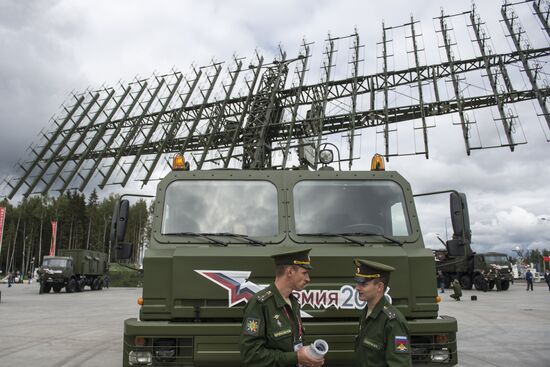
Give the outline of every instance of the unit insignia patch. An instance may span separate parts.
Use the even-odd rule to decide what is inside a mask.
[[[260,324],[260,320],[255,318],[250,318],[250,317],[246,319],[245,324],[245,328],[244,333],[248,335],[257,336],[258,334]]]
[[[395,336],[395,352],[404,353],[408,352],[409,349],[408,344],[408,340],[407,336]]]

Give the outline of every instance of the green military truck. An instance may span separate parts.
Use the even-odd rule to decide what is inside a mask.
[[[62,249],[58,251],[58,256],[44,256],[42,266],[38,269],[40,288],[39,293],[49,293],[52,288],[55,293],[59,293],[64,287],[67,293],[82,292],[87,285],[93,290],[101,290],[105,283],[105,275],[108,270],[107,257],[106,253],[81,249]]]
[[[451,279],[458,278],[462,288],[468,290],[474,287],[478,290],[489,290],[493,289],[497,280],[496,275],[500,277],[502,290],[508,290],[513,277],[511,269],[511,265],[506,254],[497,252],[479,253],[473,252],[468,244],[465,253],[455,254],[449,254],[448,250],[435,250],[436,264],[436,268],[443,272],[445,287],[450,287]]]
[[[411,187],[399,173],[380,170],[345,172],[331,170],[326,167],[318,171],[294,170],[216,170],[204,171],[174,170],[159,182],[155,199],[151,238],[143,260],[143,296],[137,301],[141,306],[138,317],[124,320],[123,366],[242,366],[239,354],[239,339],[244,305],[254,294],[274,280],[274,266],[270,256],[283,250],[309,247],[314,269],[311,273],[312,282],[302,291],[295,293],[301,303],[307,343],[322,338],[331,346],[325,360],[327,366],[354,366],[353,352],[360,310],[365,306],[354,289],[354,258],[365,258],[387,264],[397,269],[392,275],[387,294],[391,301],[406,317],[411,334],[412,362],[424,365],[453,365],[457,364],[456,319],[440,315],[435,278],[435,262],[431,250],[425,248]],[[129,200],[121,200],[114,209],[111,237],[119,259],[128,259],[133,245],[123,242],[128,215]],[[464,218],[457,225],[464,227]]]

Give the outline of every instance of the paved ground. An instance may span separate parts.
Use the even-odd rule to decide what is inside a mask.
[[[50,294],[38,296],[38,285],[14,285],[11,289],[1,283],[2,297],[0,307],[0,366],[85,367],[113,367],[121,365],[123,319],[137,316],[138,308],[136,301],[142,290],[131,288],[113,288],[96,292],[87,291],[81,294]],[[449,298],[450,291],[442,294],[441,313],[457,317],[459,324],[458,342],[460,366],[526,366],[537,367],[550,366],[548,354],[550,347],[550,293],[545,283],[536,284],[534,292],[525,292],[525,284],[515,282],[507,292],[489,292],[465,291],[462,301],[457,302]],[[478,302],[469,300],[472,294],[478,295]]]

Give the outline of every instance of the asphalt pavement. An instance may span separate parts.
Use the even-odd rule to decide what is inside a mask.
[[[141,295],[141,288],[114,288],[70,294],[38,294],[38,284],[15,284],[9,289],[6,284],[0,284],[1,297],[0,310],[0,366],[85,367],[111,367],[120,366],[122,362],[122,347],[123,319],[138,316],[137,298]],[[545,282],[536,284],[533,291],[525,291],[525,283],[516,282],[508,291],[496,292],[463,291],[462,301],[457,302],[450,298],[451,291],[447,290],[440,305],[440,314],[449,315],[458,319],[459,330],[458,335],[459,367],[496,366],[516,366],[545,367],[550,366],[548,354],[550,347],[550,292]],[[471,302],[471,295],[476,295],[478,300]]]

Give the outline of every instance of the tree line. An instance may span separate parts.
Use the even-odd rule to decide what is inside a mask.
[[[6,207],[5,221],[3,229],[3,239],[0,252],[0,269],[3,273],[19,271],[23,274],[28,274],[41,264],[43,256],[49,255],[52,233],[51,221],[57,221],[57,230],[56,249],[87,249],[109,253],[109,239],[113,208],[118,199],[118,195],[111,195],[100,201],[95,190],[87,197],[75,190],[65,192],[58,197],[42,196],[35,196],[23,199],[18,205],[12,205],[6,200],[0,201],[0,207]],[[134,253],[131,262],[137,263],[139,259],[139,253],[144,244],[146,236],[150,231],[149,208],[143,199],[131,204],[126,234],[126,241],[134,244]]]

